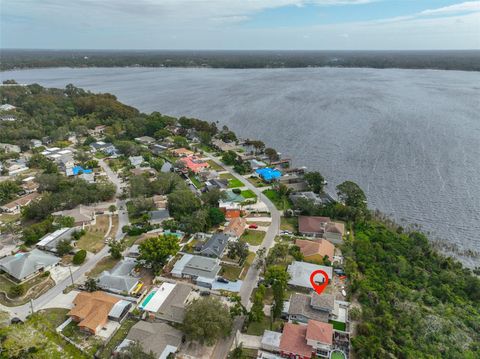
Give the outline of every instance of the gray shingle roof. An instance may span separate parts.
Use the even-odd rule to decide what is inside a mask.
[[[140,342],[144,351],[148,353],[151,351],[158,357],[160,357],[168,345],[175,347],[179,347],[183,336],[182,332],[164,323],[152,323],[144,321],[140,321],[135,324],[127,335],[127,339]]]
[[[19,281],[42,269],[56,264],[61,260],[57,257],[37,249],[32,250],[32,251],[24,253],[20,253],[0,259],[0,268]]]
[[[328,321],[328,312],[324,311],[317,310],[311,307],[310,303],[311,299],[310,295],[296,293],[291,295],[289,308],[288,313],[290,315],[300,315],[307,318],[319,321],[326,322]]]
[[[230,237],[223,233],[216,233],[205,243],[204,243],[199,251],[200,254],[208,256],[221,257],[224,251]]]
[[[119,263],[110,271],[104,271],[98,278],[98,286],[103,289],[118,293],[130,292],[133,288],[138,282],[139,280],[129,275],[135,266],[136,264],[135,260],[130,258],[126,258]]]

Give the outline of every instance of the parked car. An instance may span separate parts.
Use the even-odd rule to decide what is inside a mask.
[[[209,296],[210,294],[210,292],[208,291],[201,291],[200,294],[200,296]]]
[[[224,283],[228,283],[230,282],[226,279],[222,277],[218,277],[217,280],[219,282]]]
[[[257,229],[258,227],[258,225],[254,223],[252,224],[250,224],[249,227],[251,229]]]
[[[15,317],[11,319],[11,324],[22,324],[24,323],[20,318],[16,317]]]

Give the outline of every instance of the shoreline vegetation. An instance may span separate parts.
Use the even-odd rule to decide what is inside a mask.
[[[336,187],[341,201],[319,206],[307,201],[294,205],[297,213],[330,217],[345,222],[350,233],[342,246],[348,283],[349,301],[360,304],[351,310],[351,320],[356,323],[352,341],[353,350],[358,358],[478,358],[480,351],[480,268],[472,271],[453,258],[440,254],[421,231],[403,228],[368,209],[365,194],[355,183],[347,181]],[[86,134],[97,125],[106,125],[106,141],[111,142],[123,153],[134,154],[141,149],[133,140],[140,136],[151,136],[158,140],[173,137],[175,144],[189,147],[186,136],[194,132],[199,136],[200,146],[192,149],[212,148],[212,137],[229,142],[237,141],[236,135],[226,127],[218,129],[214,123],[183,117],[176,119],[156,112],[145,114],[120,102],[112,94],[96,94],[68,85],[63,89],[47,89],[38,85],[18,86],[13,85],[0,88],[2,100],[17,107],[15,121],[0,124],[0,142],[15,144],[27,149],[31,139],[49,137],[53,143],[64,140],[69,133]],[[238,173],[248,172],[246,163],[230,151],[223,153],[222,162],[232,165]],[[32,223],[46,220],[31,209],[24,212],[30,215]],[[324,184],[323,178],[318,172],[309,185]],[[279,196],[286,196],[278,186]],[[250,141],[254,146],[262,141]],[[322,185],[316,190],[322,192]]]
[[[231,50],[227,51],[203,50],[199,51],[187,50],[42,50],[2,49],[2,58],[0,64],[0,71],[22,69],[64,67],[78,68],[87,67],[167,67],[200,68],[250,69],[323,67],[371,68],[382,69],[392,68],[399,69],[426,69],[472,71],[480,71],[480,50],[422,51],[246,51]]]

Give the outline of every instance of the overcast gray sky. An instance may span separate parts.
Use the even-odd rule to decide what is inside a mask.
[[[192,0],[0,0],[1,48],[104,49],[480,49],[480,1],[435,0]]]

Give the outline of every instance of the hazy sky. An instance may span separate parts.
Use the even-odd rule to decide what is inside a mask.
[[[113,49],[480,49],[480,1],[430,0],[0,0],[0,48]]]

